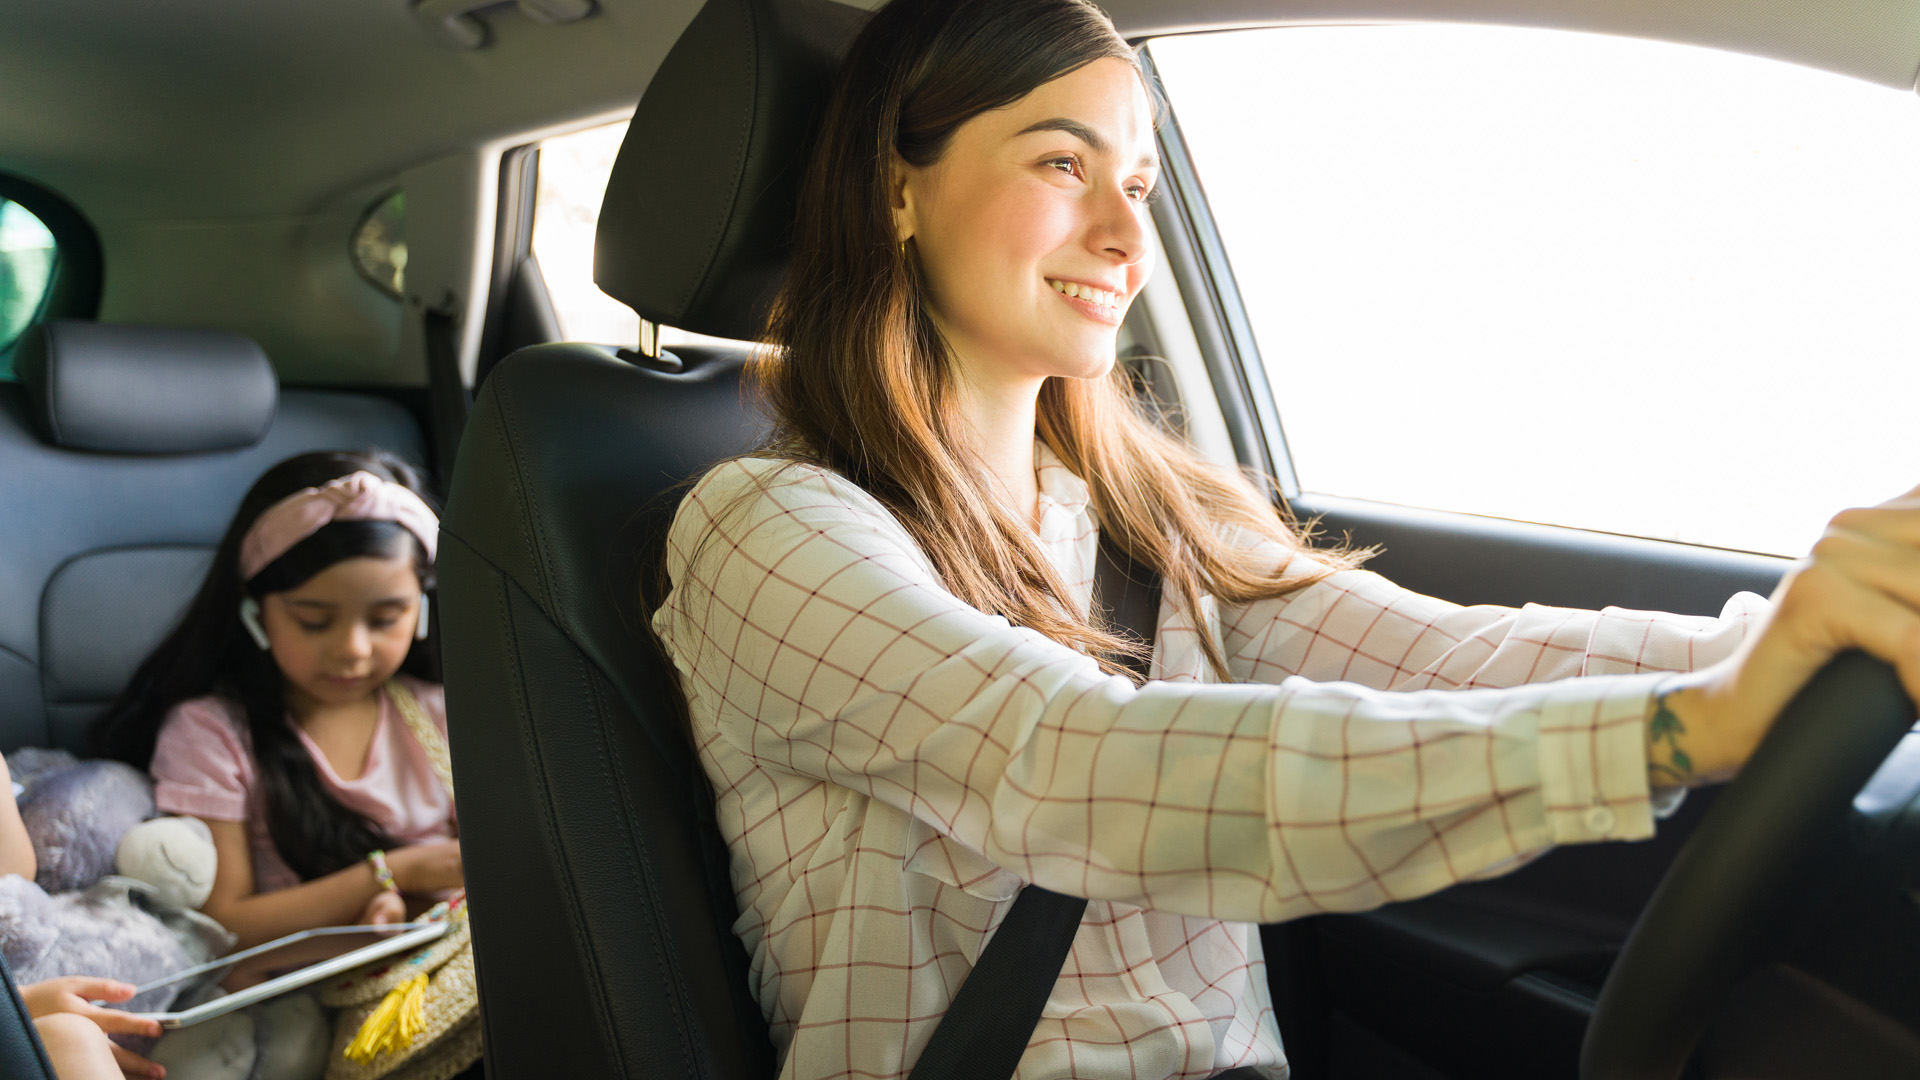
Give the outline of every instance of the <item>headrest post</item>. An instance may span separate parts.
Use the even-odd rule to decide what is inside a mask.
[[[659,325],[642,317],[639,323],[639,332],[638,353],[649,360],[659,360]]]

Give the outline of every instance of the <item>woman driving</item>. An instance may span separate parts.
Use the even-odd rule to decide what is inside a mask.
[[[653,623],[676,667],[731,854],[742,936],[786,1078],[905,1076],[1023,884],[1092,899],[1019,1071],[1021,1078],[1156,1078],[1286,1074],[1255,923],[1378,906],[1510,869],[1556,844],[1645,838],[1672,794],[1737,771],[1791,695],[1837,651],[1861,647],[1897,665],[1908,691],[1920,697],[1920,506],[1912,498],[1843,513],[1769,603],[1742,594],[1716,620],[1632,611],[1462,607],[1401,590],[1341,551],[1316,550],[1243,478],[1204,459],[1142,413],[1115,362],[1117,326],[1153,268],[1147,206],[1158,177],[1151,92],[1131,50],[1097,9],[1081,0],[895,0],[875,14],[845,59],[798,202],[794,263],[756,373],[777,420],[767,448],[713,468],[682,502],[668,539],[669,592]],[[1154,571],[1164,585],[1144,684],[1127,675],[1133,644],[1091,602],[1102,540]]]

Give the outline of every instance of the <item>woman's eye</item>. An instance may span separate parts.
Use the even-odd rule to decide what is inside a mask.
[[[379,630],[384,630],[394,627],[398,622],[398,618],[383,618],[370,620],[369,624],[372,629]]]
[[[326,621],[315,623],[311,623],[301,620],[295,620],[301,629],[309,633],[321,633],[328,629],[330,624]]]
[[[1068,156],[1048,160],[1045,164],[1049,167],[1075,176],[1079,175],[1079,163],[1077,158]]]

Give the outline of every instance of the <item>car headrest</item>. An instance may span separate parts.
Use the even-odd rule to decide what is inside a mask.
[[[263,351],[250,339],[231,333],[193,329],[56,321],[30,328],[15,348],[15,369],[31,400],[42,439],[54,445],[73,450],[136,454],[182,454],[229,450],[253,445],[263,437],[277,410],[278,381]]]
[[[839,62],[868,13],[830,0],[708,0],[660,65],[638,106],[608,182],[597,231],[594,277],[600,288],[650,321],[712,336],[757,339],[786,270],[795,196],[814,127]]]

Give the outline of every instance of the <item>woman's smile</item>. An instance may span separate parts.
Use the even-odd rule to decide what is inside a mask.
[[[1126,309],[1127,297],[1124,286],[1117,288],[1103,288],[1092,284],[1062,279],[1047,279],[1048,285],[1069,305],[1083,316],[1105,325],[1119,326]]]

